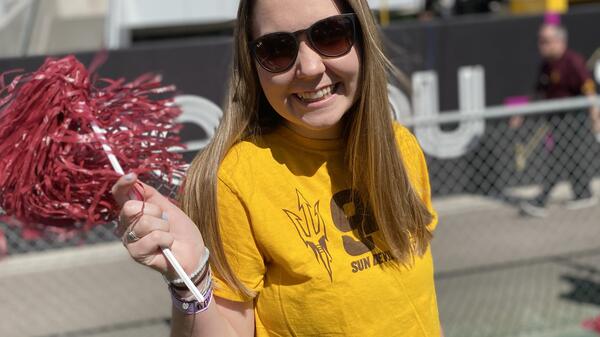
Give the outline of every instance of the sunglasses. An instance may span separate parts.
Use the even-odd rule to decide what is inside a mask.
[[[296,61],[299,49],[299,39],[300,35],[305,33],[309,44],[316,52],[325,57],[339,57],[345,55],[351,50],[356,38],[356,14],[351,13],[333,16],[318,21],[306,29],[301,30],[294,32],[276,32],[264,35],[250,42],[249,45],[252,53],[259,64],[263,68],[267,71],[274,73],[278,73],[286,71],[292,67]]]

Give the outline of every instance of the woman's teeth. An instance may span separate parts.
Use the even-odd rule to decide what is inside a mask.
[[[297,93],[296,95],[302,100],[305,101],[316,101],[321,100],[330,96],[334,90],[335,86],[336,85],[330,85],[332,86],[325,87],[319,90],[312,92]]]

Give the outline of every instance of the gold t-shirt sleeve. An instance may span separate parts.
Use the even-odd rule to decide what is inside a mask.
[[[239,197],[237,193],[219,178],[217,189],[217,201],[219,217],[219,224],[221,237],[225,253],[228,261],[235,274],[242,283],[251,290],[258,293],[262,290],[265,271],[265,264],[261,253],[256,242],[247,210],[244,203]],[[246,301],[251,300],[233,289],[227,284],[223,280],[216,272],[214,276],[215,284],[214,294],[219,297],[235,301]]]

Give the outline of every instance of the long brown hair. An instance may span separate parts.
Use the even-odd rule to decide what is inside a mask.
[[[427,227],[433,217],[412,187],[396,144],[387,92],[387,71],[397,71],[384,55],[378,29],[366,0],[346,0],[349,9],[356,14],[360,25],[361,57],[361,85],[357,93],[358,99],[347,115],[345,136],[346,140],[346,163],[352,179],[352,187],[367,204],[394,256],[401,262],[410,262],[414,254],[423,255],[427,249],[432,236]],[[210,144],[195,158],[190,167],[180,200],[182,208],[199,227],[206,245],[211,251],[211,265],[228,284],[250,299],[255,294],[241,283],[228,264],[221,241],[218,220],[217,199],[217,174],[220,163],[231,147],[241,140],[257,136],[267,131],[281,120],[267,101],[262,91],[248,45],[251,38],[252,3],[257,0],[241,0],[237,16],[237,23],[234,35],[234,65],[229,84],[229,91],[223,117]]]

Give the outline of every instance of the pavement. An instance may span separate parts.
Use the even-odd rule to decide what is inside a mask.
[[[582,326],[583,320],[600,316],[600,219],[600,206],[581,211],[567,211],[558,203],[551,207],[549,216],[543,219],[523,218],[513,206],[487,200],[470,200],[466,197],[466,202],[480,206],[449,214],[440,214],[441,221],[432,247],[436,266],[436,282],[441,319],[447,337],[525,337],[590,337],[600,335],[586,330]]]
[[[447,337],[590,337],[600,335],[582,328],[582,321],[600,316],[600,206],[580,211],[568,211],[560,203],[569,197],[566,187],[557,188],[549,217],[543,219],[525,218],[519,215],[515,207],[505,202],[473,195],[461,195],[433,200],[441,219],[432,246],[436,267],[436,282],[441,320]],[[119,242],[23,254],[17,254],[0,261],[0,337],[140,337],[169,336],[170,299],[160,275],[133,263]],[[508,191],[517,197],[535,193],[534,187]]]
[[[69,248],[41,253],[23,254],[8,258],[0,262],[0,315],[2,322],[0,326],[0,336],[9,337],[92,336],[97,337],[121,336],[142,337],[168,336],[168,326],[166,321],[170,314],[170,299],[163,281],[159,275],[138,265],[131,260],[119,242],[75,248]]]

